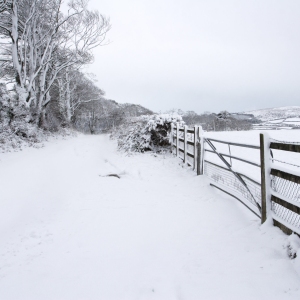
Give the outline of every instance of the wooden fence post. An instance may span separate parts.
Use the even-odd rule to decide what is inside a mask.
[[[179,123],[177,123],[176,126],[176,155],[178,158],[179,154]]]
[[[184,163],[187,163],[187,130],[188,126],[186,125],[184,125]]]
[[[271,208],[270,191],[270,186],[271,182],[270,177],[270,156],[269,154],[270,150],[269,145],[270,147],[269,138],[267,134],[260,133],[260,150],[261,172],[261,223],[265,222],[268,216],[268,214]]]
[[[202,127],[203,126],[199,126],[198,132],[200,148],[200,161],[199,170],[200,174],[198,175],[203,175],[204,158],[204,135]]]
[[[170,138],[171,148],[171,152],[173,155],[174,141],[174,125],[175,124],[171,123],[171,129]]]
[[[197,175],[203,175],[203,169],[204,151],[203,135],[203,131],[201,126],[198,126],[197,131]]]
[[[197,143],[197,175],[201,175],[201,169],[200,171],[201,161],[201,147],[200,140],[198,140]],[[198,134],[199,132],[199,127],[198,129]]]
[[[194,156],[193,165],[193,169],[196,170],[197,160],[197,138],[196,136],[197,132],[197,128],[198,127],[194,126],[194,154],[193,152]]]

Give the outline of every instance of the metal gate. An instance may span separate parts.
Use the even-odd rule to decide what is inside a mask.
[[[260,164],[237,155],[232,154],[233,148],[238,155],[243,148],[251,149],[257,152],[258,156],[260,147],[255,145],[235,143],[204,137],[204,174],[210,178],[213,182],[211,185],[230,195],[238,200],[260,218],[261,216],[261,183],[245,174],[244,169],[246,168],[240,168],[242,171],[235,167],[233,161],[237,161],[241,163],[245,166],[246,164],[256,168],[260,174]],[[224,148],[228,148],[225,154]],[[219,149],[220,147],[222,145],[224,149]],[[208,159],[208,154],[210,154]]]

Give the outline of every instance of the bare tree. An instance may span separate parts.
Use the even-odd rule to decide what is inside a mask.
[[[108,19],[96,12],[87,11],[87,0],[74,0],[68,3],[68,12],[66,16],[61,12],[62,0],[2,0],[3,6],[0,2],[0,35],[6,40],[10,40],[10,47],[11,60],[15,75],[15,88],[18,100],[18,105],[30,108],[34,113],[34,119],[37,124],[43,125],[45,114],[45,110],[51,99],[50,90],[60,72],[64,70],[68,73],[68,67],[74,67],[79,68],[85,64],[93,61],[92,49],[102,44],[110,27]],[[72,105],[69,105],[68,110],[70,111]],[[10,51],[5,47],[6,53]]]

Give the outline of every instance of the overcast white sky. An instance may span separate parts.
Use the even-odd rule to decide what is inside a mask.
[[[95,50],[95,63],[87,70],[97,75],[99,87],[106,91],[106,97],[122,103],[127,102],[140,104],[157,112],[175,108],[186,110],[193,110],[199,113],[206,111],[218,112],[225,109],[232,112],[277,106],[300,105],[300,0],[294,0],[90,0],[89,8],[97,10],[111,19],[112,28],[108,35],[112,44]]]

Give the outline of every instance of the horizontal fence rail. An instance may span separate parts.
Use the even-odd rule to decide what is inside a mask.
[[[271,142],[270,147],[271,149],[275,149],[280,150],[294,152],[300,153],[300,145],[294,144],[283,143],[279,143]]]

